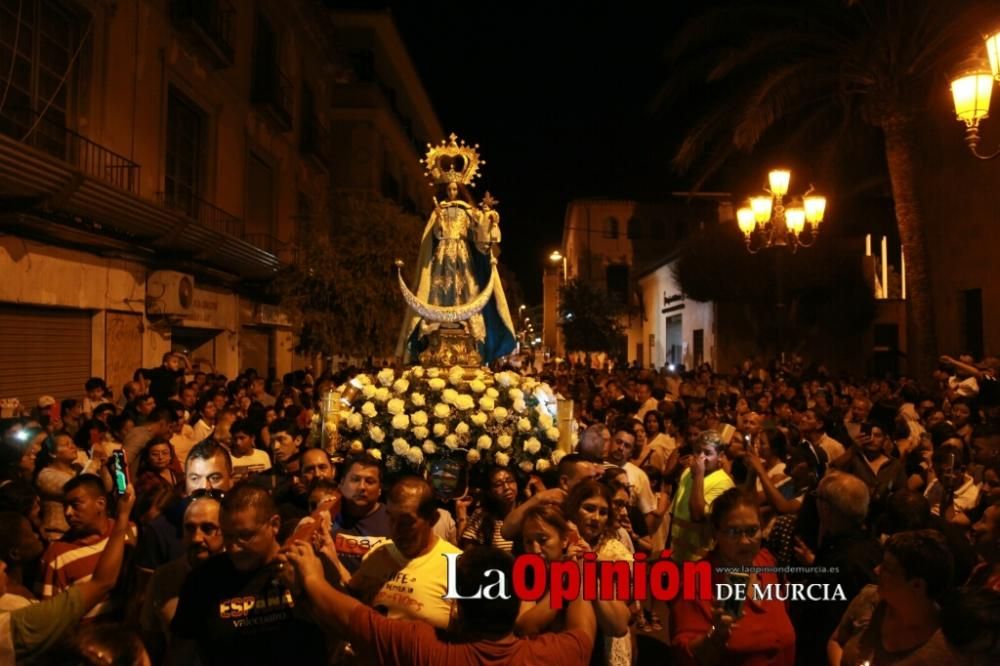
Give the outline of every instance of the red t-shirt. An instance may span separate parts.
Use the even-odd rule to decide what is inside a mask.
[[[581,630],[542,634],[530,639],[511,637],[499,640],[484,640],[467,643],[451,643],[441,640],[431,625],[416,621],[390,620],[364,606],[359,606],[351,615],[349,631],[354,650],[367,663],[389,666],[395,664],[410,666],[469,666],[496,664],[562,666],[584,666],[589,663],[593,644]]]
[[[721,664],[725,665],[758,666],[793,666],[795,658],[795,631],[787,614],[785,602],[776,599],[757,601],[748,599],[744,604],[742,617],[738,621],[738,625],[729,638]],[[679,599],[671,605],[674,650],[678,664],[693,665],[697,663],[690,650],[690,645],[710,631],[712,624],[712,602],[708,600],[688,600]],[[769,552],[762,549],[751,563],[755,567],[776,567],[776,561]],[[778,579],[775,573],[758,573],[758,583],[762,585],[778,583]],[[712,584],[724,582],[724,575],[717,572]]]

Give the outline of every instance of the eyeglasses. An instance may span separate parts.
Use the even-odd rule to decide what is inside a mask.
[[[194,500],[205,498],[210,498],[221,502],[225,496],[225,491],[218,489],[204,488],[200,488],[189,494],[189,499]]]
[[[755,539],[760,535],[761,531],[760,526],[750,526],[742,528],[736,527],[724,528],[720,531],[728,537],[734,539],[745,537],[751,540]]]

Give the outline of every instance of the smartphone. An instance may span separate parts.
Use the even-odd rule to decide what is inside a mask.
[[[128,486],[127,464],[124,451],[119,449],[112,452],[109,463],[113,484],[113,491],[114,495],[119,496],[124,495]]]
[[[732,585],[742,585],[743,594],[738,598],[734,598],[738,595],[733,595],[733,598],[728,599],[723,602],[723,609],[725,613],[731,616],[735,619],[742,617],[745,598],[749,591],[750,574],[731,572],[726,574],[728,582]]]
[[[865,435],[871,435],[873,427],[871,423],[862,423],[860,427],[860,432]]]

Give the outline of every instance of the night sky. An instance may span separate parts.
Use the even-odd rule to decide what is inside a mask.
[[[541,268],[550,251],[559,247],[566,204],[574,198],[601,197],[655,200],[684,187],[685,181],[670,170],[669,161],[683,125],[650,111],[650,103],[667,75],[662,56],[673,31],[696,6],[652,8],[647,5],[543,3],[531,4],[452,2],[347,3],[351,8],[390,9],[445,131],[479,146],[486,163],[473,195],[479,199],[487,189],[500,200],[501,224],[504,234],[502,259],[515,273],[529,305],[541,302]]]

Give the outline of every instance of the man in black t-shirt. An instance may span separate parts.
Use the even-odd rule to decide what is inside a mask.
[[[147,393],[154,397],[157,405],[162,406],[172,397],[178,394],[185,370],[181,367],[182,362],[187,365],[187,358],[173,352],[168,352],[163,355],[162,364],[159,368],[141,371],[143,376],[149,384]]]
[[[340,486],[342,497],[341,512],[335,517],[332,529],[336,548],[345,567],[352,573],[359,568],[362,560],[367,553],[390,538],[389,521],[385,506],[379,501],[382,487],[382,468],[377,460],[368,456],[349,459]]]
[[[274,501],[264,489],[243,483],[225,497],[222,503],[221,523],[226,553],[213,558],[191,573],[182,588],[171,628],[174,640],[171,650],[185,651],[193,641],[204,666],[219,664],[287,664],[291,658],[297,663],[320,664],[327,658],[323,634],[296,606],[291,593],[279,576],[279,543],[277,539],[280,521]]]

